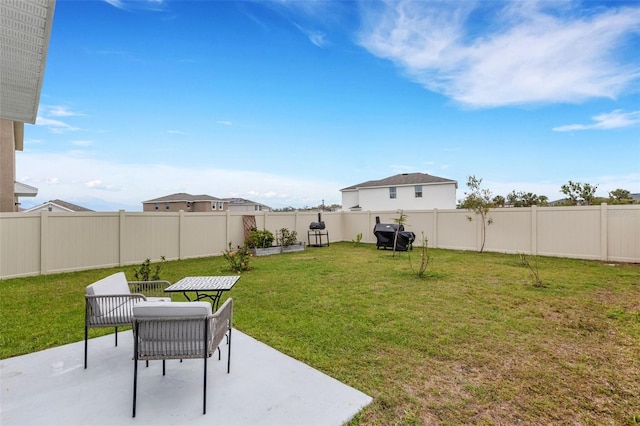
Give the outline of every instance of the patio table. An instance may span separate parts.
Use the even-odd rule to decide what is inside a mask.
[[[188,301],[198,301],[204,299],[208,299],[211,301],[213,310],[217,311],[222,292],[231,290],[235,283],[239,280],[240,276],[196,276],[194,277],[185,277],[174,284],[166,288],[164,292],[182,292]],[[196,296],[193,300],[188,294],[195,292]]]

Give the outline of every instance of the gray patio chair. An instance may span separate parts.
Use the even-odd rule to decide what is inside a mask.
[[[163,290],[171,284],[167,281],[136,281],[128,282],[124,272],[118,272],[87,286],[85,298],[85,334],[84,357],[84,368],[87,369],[88,335],[89,328],[104,327],[115,327],[115,346],[117,346],[118,326],[131,326],[133,322],[133,306],[142,301],[171,301],[171,297],[165,294]]]
[[[230,373],[231,339],[233,308],[233,302],[230,297],[216,312],[212,314],[211,303],[207,302],[183,302],[161,303],[142,302],[133,307],[134,321],[134,351],[133,418],[136,414],[138,360],[163,360],[163,377],[166,373],[165,364],[166,359],[203,359],[204,364],[203,399],[203,415],[206,414],[207,366],[207,360],[219,347],[223,338],[227,337],[228,352],[227,357],[227,373]]]

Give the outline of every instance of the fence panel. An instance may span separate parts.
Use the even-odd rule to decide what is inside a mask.
[[[20,276],[25,275],[34,275],[39,273],[41,264],[41,220],[40,215],[13,213],[1,214],[0,227],[0,279]]]
[[[601,235],[600,229],[601,215],[601,206],[586,206],[581,208],[563,207],[553,207],[537,208],[537,255],[559,256],[588,259],[600,259]]]
[[[55,273],[90,268],[117,266],[119,262],[118,250],[119,244],[119,215],[115,213],[78,213],[71,216],[65,213],[56,213],[42,212],[42,273]]]
[[[619,205],[621,206],[608,206],[606,218],[607,242],[607,255],[604,260],[627,262],[640,262],[640,209],[629,206]]]
[[[218,255],[232,243],[233,247],[244,244],[243,213],[123,212],[114,213],[81,212],[71,213],[40,212],[36,213],[0,213],[0,279],[93,268],[137,264],[147,259],[157,261],[163,256],[168,260]],[[511,252],[612,261],[640,262],[640,205],[615,206],[602,206],[494,209],[489,212],[495,223],[487,227],[485,251]],[[423,231],[430,247],[463,250],[479,250],[481,243],[481,223],[478,217],[464,210],[430,210],[426,211],[408,211],[405,229],[415,233],[420,245]],[[321,214],[332,242],[353,240],[361,232],[365,243],[376,243],[373,233],[376,217],[383,223],[393,223],[399,212],[329,212]],[[256,225],[274,232],[284,227],[297,232],[300,241],[306,241],[310,223],[319,220],[316,212],[255,213]]]
[[[139,263],[147,259],[158,261],[163,256],[168,260],[180,259],[180,243],[179,227],[180,213],[168,212],[157,213],[151,212],[147,213],[125,213],[122,222],[120,250],[122,254],[120,260],[122,265]],[[77,213],[69,213],[72,215]]]

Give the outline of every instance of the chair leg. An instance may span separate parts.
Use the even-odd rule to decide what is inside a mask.
[[[133,408],[132,417],[136,417],[136,406],[137,386],[137,370],[138,362],[136,358],[134,361],[134,373],[133,394]]]
[[[207,398],[206,400],[207,380],[207,355],[205,352],[204,361],[204,373],[203,394],[203,415],[206,414],[206,404]]]
[[[88,368],[87,367],[87,360],[88,340],[88,327],[85,323],[85,331],[84,354],[84,369]]]
[[[118,344],[118,329],[119,328],[115,327],[115,346],[119,345]]]
[[[230,371],[230,367],[231,351],[231,334],[232,330],[233,329],[229,328],[228,335],[228,359],[227,372],[229,375]]]
[[[165,366],[165,360],[162,360],[162,368],[163,376],[165,376],[166,369]]]

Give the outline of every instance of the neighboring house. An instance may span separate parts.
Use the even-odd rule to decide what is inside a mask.
[[[457,181],[421,173],[404,173],[378,180],[372,180],[341,189],[342,195],[342,205],[344,210],[356,211],[361,210],[380,210],[384,211],[393,210],[421,210],[438,208],[443,209],[456,209],[456,199]]]
[[[55,212],[92,212],[95,211],[72,203],[70,203],[62,200],[56,199],[57,200],[52,200],[31,208],[24,210],[24,212],[44,211]]]
[[[17,211],[21,211],[19,197],[36,197],[39,189],[19,182],[14,182],[14,203],[17,209]]]
[[[144,212],[176,212],[180,211],[191,212],[200,212],[225,211],[228,204],[225,200],[207,195],[193,195],[185,193],[178,193],[142,202]]]
[[[225,198],[224,201],[228,203],[227,206],[228,211],[239,212],[267,212],[272,211],[270,207],[266,205],[249,200],[241,198]]]

